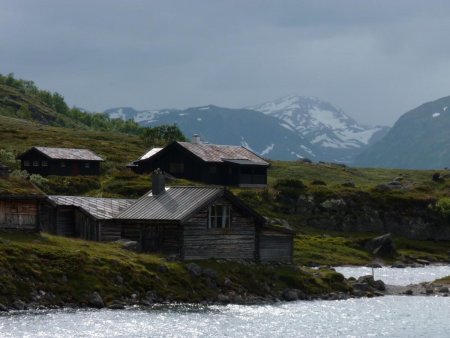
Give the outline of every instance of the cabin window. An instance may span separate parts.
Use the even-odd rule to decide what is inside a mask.
[[[90,168],[90,163],[88,162],[87,161],[84,165],[85,168],[88,169]]]
[[[184,173],[184,163],[182,162],[173,162],[169,164],[170,173],[175,174],[180,173]]]
[[[42,161],[41,163],[42,167],[47,167],[48,165],[48,161]]]
[[[33,161],[33,165],[34,167],[38,167],[39,165],[39,161]]]
[[[66,163],[63,161],[61,161],[60,164],[60,166],[64,168],[65,166],[66,168]]]
[[[30,161],[24,161],[24,166],[28,167],[29,165],[30,167]]]
[[[214,205],[209,207],[208,212],[208,227],[209,229],[216,228],[230,228],[231,222],[231,206],[229,205]]]

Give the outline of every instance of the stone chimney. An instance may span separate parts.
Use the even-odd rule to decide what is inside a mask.
[[[163,172],[158,168],[154,171],[153,170],[152,179],[152,195],[157,195],[161,194],[165,192],[165,177]]]
[[[193,134],[191,143],[195,144],[199,144],[201,143],[200,140],[200,136],[197,134]]]

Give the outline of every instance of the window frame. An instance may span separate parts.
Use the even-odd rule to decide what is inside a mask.
[[[32,166],[35,167],[39,167],[40,165],[39,166],[39,161],[32,161]]]
[[[48,167],[48,161],[41,161],[41,166],[44,167]]]
[[[207,229],[231,229],[231,221],[232,217],[231,216],[232,206],[229,204],[216,204],[208,207]]]
[[[86,169],[90,169],[90,162],[85,162],[84,165],[85,170]]]
[[[24,160],[23,163],[24,167],[30,167],[30,163],[31,164],[29,160]]]

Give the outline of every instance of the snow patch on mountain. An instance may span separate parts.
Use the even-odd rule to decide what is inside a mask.
[[[269,145],[261,152],[260,151],[260,155],[263,156],[268,155],[273,149],[275,144],[273,143]]]
[[[302,136],[306,138],[313,144],[327,148],[341,149],[358,148],[368,145],[371,139],[377,132],[381,131],[385,127],[367,127],[359,124],[354,120],[348,116],[340,109],[336,108],[327,102],[314,98],[290,95],[289,96],[259,105],[247,107],[254,110],[273,116],[281,120],[281,125],[287,129],[296,131]]]

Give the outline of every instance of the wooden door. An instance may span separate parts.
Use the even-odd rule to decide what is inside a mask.
[[[75,162],[74,162],[72,166],[72,172],[73,176],[78,176],[80,172],[79,171],[79,163]]]

